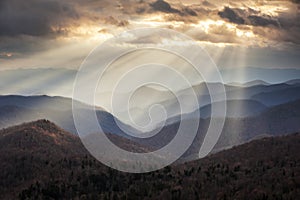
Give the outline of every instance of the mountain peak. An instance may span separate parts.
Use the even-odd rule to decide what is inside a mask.
[[[64,131],[57,126],[57,125],[50,121],[46,119],[41,119],[30,123],[24,124],[27,125],[33,125],[31,126],[39,128],[45,131],[49,131],[56,132]]]
[[[49,149],[57,145],[62,146],[62,148],[66,148],[74,144],[81,144],[78,138],[72,134],[60,128],[56,125],[48,120],[43,119],[32,122],[26,123],[16,126],[5,129],[0,130],[0,135],[2,139],[2,145],[11,145],[12,147],[16,145],[16,143],[24,148],[28,150],[32,147],[37,150],[43,146],[49,146]]]

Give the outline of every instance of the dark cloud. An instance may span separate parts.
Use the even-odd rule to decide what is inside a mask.
[[[154,19],[162,23],[157,23],[159,27],[171,28],[187,34],[200,41],[206,41],[214,43],[229,43],[240,44],[244,42],[244,36],[238,35],[238,30],[254,34],[251,40],[251,44],[262,43],[262,46],[276,43],[277,44],[286,43],[290,45],[300,44],[300,28],[299,9],[295,3],[299,3],[299,0],[292,0],[283,2],[284,6],[288,7],[288,10],[279,10],[273,17],[269,16],[265,10],[260,8],[260,5],[255,6],[254,2],[242,1],[232,1],[223,4],[218,1],[196,1],[187,3],[183,0],[181,1],[159,0],[120,0],[116,1],[104,0],[0,0],[0,53],[2,57],[9,58],[10,53],[14,53],[14,55],[23,55],[37,52],[57,46],[56,42],[56,37],[68,38],[73,36],[84,37],[91,35],[85,35],[85,27],[99,28],[99,33],[112,33],[116,30],[118,31],[127,27],[134,28],[135,22],[142,24],[150,17],[158,14],[161,18]],[[218,24],[210,24],[206,28],[210,30],[205,32],[200,22],[204,21],[221,21],[219,20],[230,22],[237,25],[229,27]],[[274,6],[278,3],[271,1],[265,3]],[[77,27],[84,27],[77,32]]]
[[[291,0],[292,2],[297,3],[299,4],[300,2],[300,0]]]
[[[223,11],[221,11],[218,13],[220,17],[228,19],[230,22],[238,24],[244,24],[245,22],[245,20],[240,16],[239,15],[236,11],[228,7],[225,7]]]
[[[169,3],[163,0],[158,0],[154,2],[149,4],[151,8],[155,11],[157,11],[172,14],[184,16],[197,16],[197,12],[191,8],[183,5],[178,6],[178,8],[176,8],[172,7]],[[141,11],[140,9],[139,11]]]
[[[116,26],[123,27],[129,25],[129,22],[127,20],[121,19],[120,20],[115,18],[116,17],[110,16],[106,18],[105,19],[105,23],[108,24],[114,25]]]
[[[6,52],[12,53],[14,58],[17,57],[27,56],[32,53],[41,51],[46,48],[50,46],[50,43],[46,43],[43,37],[36,37],[25,35],[21,35],[17,37],[1,36],[0,39],[0,51],[2,54],[6,54]],[[11,57],[6,57],[9,58]]]
[[[266,15],[262,15],[260,12],[250,8],[248,9],[243,9],[226,7],[221,11],[217,14],[222,18],[227,19],[231,22],[237,24],[242,24],[256,26],[270,26],[268,25],[278,26],[278,24],[276,20],[271,18],[271,17]]]
[[[69,21],[67,20],[73,19],[77,19],[78,15],[74,8],[71,4],[65,3],[59,0],[42,0],[44,1],[36,0],[0,0],[0,35],[6,35],[10,36],[25,35],[40,36],[47,35],[55,33],[62,31],[61,27],[65,26]]]
[[[300,41],[300,14],[294,15],[281,14],[279,17],[278,22],[280,26],[281,33],[280,38],[283,41],[285,41],[290,43],[297,44],[299,49]]]
[[[158,0],[152,3],[150,3],[150,5],[155,11],[159,11],[167,13],[180,13],[180,11],[171,7],[171,5],[163,0]]]
[[[215,5],[205,0],[205,1],[202,2],[202,5],[207,7],[214,8],[215,8]]]
[[[193,16],[197,16],[197,14],[193,9],[186,7],[184,7],[181,12],[182,14],[187,15]]]
[[[276,21],[269,18],[259,16],[251,15],[249,16],[248,17],[248,18],[250,22],[251,25],[258,26],[265,26],[272,25],[276,26],[279,24]]]

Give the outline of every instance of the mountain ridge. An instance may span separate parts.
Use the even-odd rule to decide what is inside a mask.
[[[59,145],[52,140],[44,140],[44,131],[62,133],[63,130],[47,120],[39,120],[0,131],[0,162],[0,199],[7,199],[81,199],[85,198],[92,199],[118,198],[145,199],[222,199],[226,198],[233,199],[243,199],[248,198],[255,199],[270,198],[295,199],[300,193],[299,187],[300,169],[297,165],[300,160],[298,150],[300,146],[300,134],[296,133],[278,137],[264,138],[225,150],[202,159],[178,165],[173,165],[154,172],[143,174],[131,174],[115,171],[103,165],[90,156],[77,137],[69,133],[64,134],[67,138],[72,139],[72,145],[68,147]],[[10,131],[12,135],[24,136],[28,137],[27,141],[34,141],[30,134],[26,133],[27,127],[38,127],[38,132],[34,133],[37,137],[40,133],[43,137],[39,137],[40,146],[30,145],[24,146],[15,140],[7,139],[1,135],[6,131]]]

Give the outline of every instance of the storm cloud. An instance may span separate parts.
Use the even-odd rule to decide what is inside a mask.
[[[246,9],[248,10],[236,8],[225,7],[222,11],[218,12],[219,16],[222,18],[228,19],[231,22],[237,24],[241,24],[257,26],[270,26],[268,25],[278,26],[278,24],[276,20],[272,19],[272,17],[270,16],[263,15],[259,15],[260,13],[252,9]]]
[[[56,51],[69,45],[71,50],[67,52],[74,52],[74,43],[78,45],[77,49],[83,49],[81,45],[85,45],[85,52],[89,52],[100,40],[104,40],[125,30],[144,27],[152,27],[169,28],[186,34],[201,43],[219,46],[230,45],[243,46],[249,48],[277,48],[295,50],[299,51],[300,39],[299,0],[279,1],[265,1],[261,3],[253,1],[221,1],[213,0],[209,1],[189,0],[176,1],[166,0],[120,0],[116,1],[104,0],[0,0],[0,57],[2,64],[5,59],[11,61],[16,58],[25,58],[41,52],[48,56],[47,52],[51,51],[50,55],[54,55]],[[84,55],[77,55],[78,64]]]
[[[169,3],[168,3],[163,0],[157,0],[156,2],[150,3],[150,5],[155,11],[159,11],[169,13],[179,13],[180,11],[171,7]]]
[[[63,31],[62,27],[68,26],[71,21],[74,21],[79,18],[78,14],[72,5],[66,2],[61,1],[57,0],[28,0],[24,1],[20,0],[2,0],[0,3],[0,36],[16,36],[21,35],[42,36],[56,34],[61,34]]]
[[[229,21],[237,24],[244,24],[245,22],[245,20],[234,10],[228,7],[225,7],[223,11],[221,11],[218,13],[220,17],[228,19]]]

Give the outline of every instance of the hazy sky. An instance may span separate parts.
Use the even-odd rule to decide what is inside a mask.
[[[300,5],[298,0],[284,1],[263,1],[259,0],[247,1],[236,0],[232,1],[206,1],[196,0],[166,1],[160,0],[156,1],[148,0],[122,0],[116,1],[104,0],[0,0],[0,70],[22,68],[67,68],[78,69],[82,61],[91,50],[102,42],[125,30],[144,27],[158,27],[169,28],[186,34],[194,39],[209,52],[219,67],[244,67],[249,66],[267,68],[299,68],[300,54],[300,24],[299,9]]]

